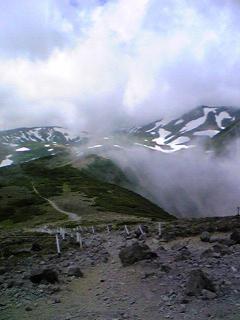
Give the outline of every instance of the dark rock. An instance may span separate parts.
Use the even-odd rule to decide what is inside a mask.
[[[82,272],[78,266],[70,266],[67,271],[68,276],[83,277],[83,273]]]
[[[6,273],[7,271],[8,270],[4,267],[0,267],[0,275],[2,275]]]
[[[201,253],[201,258],[212,258],[214,254],[214,252],[212,248],[209,248],[205,250]]]
[[[202,299],[205,300],[211,300],[216,298],[217,296],[218,295],[214,292],[204,289],[203,289],[201,293],[202,295]]]
[[[31,250],[34,251],[41,251],[42,249],[39,243],[35,242],[32,244]]]
[[[188,296],[194,296],[198,295],[203,291],[201,290],[205,289],[209,291],[214,292],[216,291],[216,289],[213,283],[204,272],[200,269],[195,269],[197,270],[192,270],[190,273],[188,281],[186,285],[186,291],[185,291]]]
[[[218,253],[222,256],[228,254],[232,253],[231,252],[231,250],[229,249],[230,248],[222,244],[217,244],[213,246],[213,248],[214,252]]]
[[[133,264],[138,261],[149,259],[153,259],[157,257],[157,255],[155,252],[151,252],[150,248],[146,245],[144,244],[140,244],[136,242],[130,246],[127,247],[121,250],[119,254],[119,257],[123,265],[123,266],[127,266]]]
[[[180,251],[175,257],[175,261],[182,261],[186,260],[191,259],[191,255],[192,256],[190,251],[189,251],[187,247],[183,247]]]
[[[234,241],[236,244],[240,244],[240,231],[238,230],[237,230],[233,231],[234,232],[230,235],[230,239]]]
[[[210,233],[206,231],[205,231],[201,233],[200,237],[201,241],[205,242],[209,242],[211,237]]]
[[[162,264],[160,268],[161,268],[161,271],[168,273],[171,271],[171,267],[167,265]]]
[[[24,309],[29,312],[30,311],[32,311],[32,308],[29,306],[28,306]]]
[[[31,282],[39,284],[38,283],[45,281],[49,283],[54,283],[58,282],[58,275],[56,271],[51,269],[45,269],[41,270],[42,269],[38,270],[33,270],[31,273],[30,278]]]

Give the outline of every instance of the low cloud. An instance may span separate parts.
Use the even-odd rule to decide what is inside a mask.
[[[235,215],[240,204],[239,200],[240,188],[240,177],[238,173],[239,161],[239,154],[230,154],[224,158],[220,157],[216,158],[213,154],[209,154],[199,148],[195,148],[190,150],[169,155],[137,148],[128,149],[109,153],[108,156],[112,159],[126,172],[130,172],[137,180],[136,191],[156,203],[167,211],[179,217],[222,216]]]

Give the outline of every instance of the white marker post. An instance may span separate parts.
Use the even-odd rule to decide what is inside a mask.
[[[58,234],[56,234],[56,242],[57,252],[59,256],[61,253],[60,246],[59,237],[58,239]]]
[[[158,224],[158,232],[160,238],[162,234],[162,225],[160,221]]]
[[[66,229],[62,228],[62,239],[65,240],[65,230]]]
[[[139,229],[142,235],[144,235],[144,233],[142,229],[141,225],[139,225]]]
[[[92,228],[92,233],[95,234],[95,229],[93,225]]]
[[[107,231],[109,235],[110,232],[109,225],[107,225]]]
[[[79,232],[77,232],[76,235],[77,239],[77,243],[79,243],[81,250],[83,247],[83,245],[82,238]]]
[[[129,235],[130,234],[128,229],[126,225],[124,226],[126,234]]]

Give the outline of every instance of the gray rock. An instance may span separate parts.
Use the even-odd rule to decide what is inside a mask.
[[[200,237],[201,241],[205,242],[209,242],[211,237],[210,233],[206,231],[205,231],[201,233]]]
[[[214,292],[217,290],[216,289],[213,283],[204,272],[200,269],[195,269],[197,270],[192,270],[190,273],[189,278],[186,285],[186,289],[185,291],[188,296],[195,296],[199,295],[202,291],[204,289],[208,290],[209,291]]]
[[[157,255],[154,251],[153,253],[148,246],[144,244],[134,243],[134,244],[121,250],[119,254],[119,257],[121,261],[123,266],[126,266],[134,264],[136,262],[143,260],[149,259],[153,259],[157,257]]]
[[[83,277],[83,274],[79,267],[75,265],[71,266],[67,269],[67,274],[68,276]]]
[[[230,235],[230,239],[234,241],[236,244],[240,244],[240,231],[238,230],[237,230],[233,231],[234,232]]]
[[[35,283],[37,284],[43,282],[41,281],[45,281],[49,283],[54,283],[58,282],[58,275],[56,271],[52,269],[48,268],[50,269],[37,269],[32,271],[30,277],[31,282]]]

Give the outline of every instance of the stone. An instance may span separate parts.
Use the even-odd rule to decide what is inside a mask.
[[[2,275],[6,273],[7,271],[8,270],[4,267],[0,267],[0,275]]]
[[[30,311],[32,311],[32,308],[29,306],[28,306],[24,309],[29,312]]]
[[[230,235],[230,239],[234,241],[236,244],[240,244],[240,231],[238,230],[234,230],[232,234]]]
[[[139,261],[149,259],[154,259],[158,256],[157,255],[154,251],[153,253],[148,246],[144,244],[140,244],[137,242],[133,244],[132,245],[125,248],[120,251],[119,256],[123,266],[126,266],[131,265]]]
[[[205,242],[209,242],[211,237],[210,233],[206,231],[205,231],[201,233],[200,237],[201,241]]]
[[[33,251],[37,251],[37,252],[42,250],[42,249],[39,243],[35,242],[32,244],[31,250]]]
[[[31,282],[38,284],[42,282],[43,281],[45,281],[52,284],[58,282],[58,275],[56,271],[52,269],[48,268],[50,269],[37,269],[32,271],[30,277]]]
[[[216,298],[217,296],[218,295],[214,292],[204,289],[203,289],[201,293],[202,295],[202,299],[205,300],[211,300]]]
[[[189,278],[186,285],[186,289],[185,291],[188,296],[195,296],[199,295],[202,291],[204,289],[209,290],[207,291],[215,292],[216,290],[215,286],[212,281],[213,280],[209,279],[207,275],[200,269],[195,269],[190,272]]]
[[[217,244],[213,246],[213,248],[214,252],[219,253],[221,256],[226,255],[231,253],[231,251],[228,246],[226,246],[222,244]]]
[[[186,260],[191,259],[191,253],[188,249],[187,247],[183,247],[175,257],[175,261],[182,261]]]
[[[79,267],[75,265],[71,266],[67,269],[67,274],[68,276],[83,277],[83,274]]]

